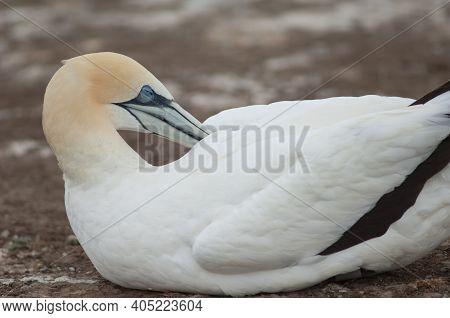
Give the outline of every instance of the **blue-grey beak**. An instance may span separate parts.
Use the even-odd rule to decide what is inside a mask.
[[[201,123],[194,117],[174,101],[154,93],[148,98],[143,98],[141,95],[130,101],[114,104],[121,107],[130,113],[139,123],[145,131],[164,137],[181,144],[187,147],[191,147],[199,141],[206,137],[208,134],[205,130],[201,128]]]

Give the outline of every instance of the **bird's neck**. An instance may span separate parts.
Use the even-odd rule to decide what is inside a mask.
[[[142,166],[143,160],[123,139],[115,129],[107,115],[102,111],[96,111],[83,114],[83,110],[80,106],[77,113],[63,112],[44,113],[44,129],[47,139],[57,158],[59,165],[63,172],[65,181],[73,185],[91,186],[109,179],[109,176],[135,173]]]
[[[60,166],[63,172],[66,182],[77,185],[94,185],[109,179],[113,175],[122,175],[136,173],[141,165],[142,159],[122,138],[114,129],[109,134],[102,131],[96,131],[92,138],[82,138],[72,142],[70,147],[65,148],[55,151]]]

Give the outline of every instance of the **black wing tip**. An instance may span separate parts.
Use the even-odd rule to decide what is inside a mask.
[[[450,91],[450,80],[438,88],[427,94],[410,105],[411,106],[417,105],[421,105],[426,103],[430,101],[438,96]]]
[[[383,236],[388,230],[392,224],[402,218],[405,212],[415,204],[417,198],[428,180],[447,166],[450,160],[450,137],[446,137],[437,147],[430,156],[419,165],[416,168],[402,183],[390,192],[383,195],[372,209],[362,216],[359,220],[343,233],[339,239],[317,255],[325,256],[336,253],[352,247],[368,240]],[[444,85],[429,93],[411,105],[420,105],[426,103],[440,95],[450,91],[450,81],[447,81]]]

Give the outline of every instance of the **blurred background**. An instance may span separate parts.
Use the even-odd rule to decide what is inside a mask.
[[[172,296],[173,293],[150,293],[121,289],[101,279],[74,239],[65,215],[62,178],[56,162],[44,139],[41,126],[42,101],[46,85],[62,60],[84,53],[111,51],[122,53],[136,59],[150,70],[165,84],[182,106],[202,120],[224,109],[283,100],[322,98],[344,95],[380,94],[417,98],[450,78],[450,5],[444,0],[214,0],[112,0],[108,1],[0,0],[0,296]],[[450,289],[449,243],[447,242],[427,258],[410,266],[410,270],[423,279],[402,271],[353,282],[322,284],[313,288],[284,296],[332,296],[336,297],[397,296],[447,297]],[[135,143],[131,136],[126,136],[131,144]]]

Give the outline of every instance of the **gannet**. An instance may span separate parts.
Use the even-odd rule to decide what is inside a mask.
[[[373,96],[333,98],[298,102],[282,102],[238,108],[222,112],[201,123],[178,105],[167,89],[148,70],[130,58],[116,53],[95,53],[68,59],[50,81],[45,93],[43,109],[43,130],[63,172],[66,210],[73,231],[98,272],[109,281],[129,288],[239,296],[260,293],[298,290],[331,278],[353,274],[379,273],[405,266],[429,253],[450,236],[450,170],[449,166],[450,102],[449,84],[417,101],[405,98]],[[117,133],[121,129],[157,134],[191,148],[183,157],[164,166],[155,167],[145,162]],[[300,153],[276,137],[251,137],[244,142],[241,138],[249,125],[261,127],[275,126],[280,129],[308,127]],[[288,158],[290,163],[282,169],[268,169],[266,162]],[[245,169],[240,165],[245,151],[249,163],[262,162],[261,167]],[[201,169],[200,161],[212,164],[214,169]],[[239,127],[231,131],[220,129],[223,124]],[[292,133],[297,138],[305,131]]]

